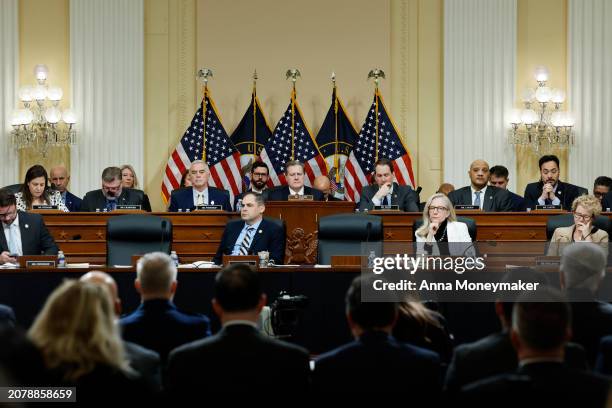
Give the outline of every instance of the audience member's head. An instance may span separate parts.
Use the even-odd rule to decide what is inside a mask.
[[[189,177],[193,188],[198,191],[202,191],[208,187],[208,183],[210,175],[209,167],[206,162],[200,160],[196,160],[191,163],[189,171],[190,176]]]
[[[99,271],[90,271],[82,276],[79,280],[82,282],[101,285],[107,289],[110,295],[114,305],[115,315],[120,316],[122,312],[122,307],[120,297],[119,299],[118,287],[113,277],[107,273]]]
[[[133,166],[128,164],[124,164],[121,168],[122,187],[129,188],[138,189],[139,185],[137,176]]]
[[[546,275],[534,269],[527,267],[519,267],[517,268],[513,268],[507,271],[502,279],[502,283],[513,283],[521,281],[527,284],[537,284],[537,290],[547,287],[549,283]],[[510,291],[508,292],[498,292],[498,296],[495,303],[495,310],[503,330],[510,329],[512,322],[512,315],[515,302],[520,293],[516,291]]]
[[[560,171],[559,160],[557,156],[553,155],[544,155],[539,160],[539,165],[541,178],[541,182],[545,184],[549,184],[556,185],[559,179],[560,175]]]
[[[485,187],[489,180],[489,166],[487,162],[479,159],[472,162],[469,169],[468,174],[470,178],[472,187],[479,190]]]
[[[65,166],[59,165],[51,168],[50,173],[50,177],[51,181],[55,188],[57,190],[63,193],[67,190],[67,186],[70,181],[70,176]]]
[[[453,184],[447,183],[442,183],[439,187],[436,193],[441,193],[447,196],[448,196],[449,193],[455,190],[455,188]]]
[[[17,216],[16,202],[16,198],[14,194],[4,187],[3,189],[0,189],[0,222],[6,225],[11,225]]]
[[[497,165],[490,168],[489,185],[504,189],[506,189],[509,181],[509,173],[508,169],[504,166],[500,165]]]
[[[389,299],[383,302],[378,302],[362,301],[362,286],[371,284],[372,277],[360,277],[354,279],[346,294],[345,299],[347,320],[352,332],[355,337],[360,337],[363,333],[373,331],[382,331],[390,334],[397,320],[398,314],[398,303]]]
[[[256,161],[252,164],[251,171],[251,186],[258,191],[263,191],[266,187],[269,177],[269,170],[267,164],[262,161]]]
[[[135,282],[136,290],[140,293],[142,301],[157,299],[172,299],[177,287],[177,269],[173,261],[168,254],[161,252],[155,252],[146,254],[137,261],[137,276]]]
[[[593,195],[600,201],[602,201],[604,196],[611,191],[612,187],[612,178],[605,176],[600,176],[595,179],[594,184],[593,191]]]
[[[561,293],[551,288],[544,288],[536,293],[530,292],[525,292],[518,298],[513,310],[511,339],[519,361],[534,359],[550,358],[563,361],[565,345],[571,337],[571,310]]]
[[[321,175],[316,177],[313,183],[313,188],[317,189],[323,193],[325,198],[329,197],[331,193],[332,195],[331,188],[331,183],[329,177],[324,175]]]
[[[305,168],[303,163],[297,160],[293,160],[285,163],[285,175],[289,188],[295,192],[299,192],[304,185]]]
[[[588,242],[578,242],[567,245],[562,252],[560,266],[560,273],[561,287],[568,290],[577,289],[586,289],[594,293],[598,290],[600,284],[605,275],[606,265],[607,260],[606,251],[600,246],[594,243]]]
[[[122,177],[121,168],[112,166],[105,168],[102,173],[102,191],[104,195],[107,199],[112,200],[117,199],[121,195],[122,191]]]
[[[214,288],[214,297],[212,303],[213,309],[218,316],[223,324],[233,320],[245,320],[255,322],[257,321],[261,310],[266,304],[267,296],[263,293],[259,274],[246,264],[230,264],[216,274]]]
[[[65,380],[74,381],[91,372],[99,365],[104,365],[117,370],[130,371],[120,336],[118,327],[115,323],[115,314],[108,290],[101,286],[69,279],[54,290],[47,300],[42,310],[36,318],[29,331],[29,337],[41,351],[48,368],[62,370]]]
[[[248,192],[243,195],[242,202],[241,213],[241,217],[247,224],[252,225],[262,220],[265,209],[265,202],[262,194],[257,193],[253,192]]]
[[[374,165],[374,180],[376,184],[380,187],[380,186],[392,184],[394,181],[394,168],[393,163],[390,159],[386,158],[379,158]]]
[[[39,165],[34,165],[27,170],[24,182],[20,189],[21,193],[27,209],[31,209],[34,202],[38,202],[49,203],[48,184],[48,177],[47,172],[43,166]]]

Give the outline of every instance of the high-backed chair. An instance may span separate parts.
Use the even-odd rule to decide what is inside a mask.
[[[343,213],[320,217],[318,227],[318,264],[330,264],[332,255],[340,255],[355,256],[362,255],[362,243],[368,242],[368,250],[374,250],[378,257],[382,255],[383,232],[383,226],[382,217],[378,216],[359,213]]]
[[[546,232],[547,240],[550,241],[553,235],[556,228],[563,227],[567,227],[573,225],[574,221],[573,214],[562,214],[548,217],[546,227]],[[605,231],[610,235],[611,229],[611,223],[609,217],[600,215],[595,218],[593,222],[593,225]]]
[[[457,221],[465,223],[467,225],[468,231],[473,242],[475,242],[477,238],[477,226],[475,220],[471,218],[467,217],[462,217],[458,216]],[[413,238],[416,242],[416,236],[415,234],[418,228],[420,228],[423,223],[422,218],[414,219],[413,226]]]
[[[8,185],[4,187],[3,188],[14,194],[17,193],[22,185],[23,184],[15,184],[11,185]]]
[[[170,254],[172,242],[172,223],[169,219],[157,216],[140,214],[127,214],[114,217],[109,217],[107,224],[106,241],[107,245],[107,265],[130,265],[132,256],[158,251]]]

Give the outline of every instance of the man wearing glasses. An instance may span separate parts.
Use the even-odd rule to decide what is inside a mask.
[[[574,200],[579,196],[588,194],[588,191],[584,188],[560,181],[559,178],[560,173],[558,156],[553,155],[544,155],[539,160],[539,165],[541,176],[540,182],[531,183],[526,186],[524,196],[527,209],[535,210],[537,205],[551,205],[560,206],[564,209],[570,209]]]
[[[248,192],[252,192],[261,194],[264,200],[267,200],[269,191],[267,187],[267,183],[269,178],[269,170],[267,165],[261,161],[257,161],[252,164],[250,175],[250,189],[236,196],[234,203],[234,209],[239,212],[242,206],[242,197]]]
[[[58,248],[53,238],[49,233],[40,214],[17,211],[16,206],[16,199],[14,195],[6,189],[0,189],[0,219],[2,226],[3,232],[0,236],[0,264],[17,262],[17,257],[25,255],[56,255],[58,252]]]
[[[122,177],[120,168],[116,167],[106,167],[102,173],[102,188],[88,192],[84,197],[81,206],[81,212],[109,212],[115,210],[120,205],[140,205],[142,210],[150,212],[151,208],[148,196],[143,191],[135,189],[122,188]]]

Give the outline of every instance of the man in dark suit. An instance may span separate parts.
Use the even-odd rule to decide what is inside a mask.
[[[0,220],[4,231],[0,235],[0,264],[9,262],[16,263],[17,261],[15,256],[30,255],[56,255],[58,252],[58,248],[53,238],[48,231],[40,214],[17,211],[15,195],[4,189],[0,189]]]
[[[229,194],[227,191],[210,186],[208,184],[210,177],[210,171],[208,166],[203,160],[195,160],[190,164],[189,174],[192,186],[190,187],[172,191],[168,211],[173,212],[193,210],[198,206],[209,205],[222,205],[223,211],[232,211]]]
[[[510,331],[512,323],[512,312],[518,292],[515,297],[511,294],[499,299],[495,302],[495,311],[500,322],[502,330],[492,334],[472,343],[466,343],[456,347],[453,356],[446,373],[445,389],[451,395],[455,395],[464,385],[496,375],[515,371],[518,366],[518,359],[510,338]],[[548,282],[543,274],[530,268],[518,268],[510,270],[503,280],[505,282],[521,282],[536,284],[540,287],[544,287]],[[587,369],[588,365],[585,351],[581,346],[574,343],[567,343],[565,347],[565,363],[570,367],[578,369]]]
[[[287,185],[279,187],[271,191],[268,196],[268,201],[288,201],[289,196],[312,196],[314,201],[323,201],[323,194],[317,190],[304,185],[305,169],[304,164],[297,160],[286,162],[285,167],[285,176],[287,183]]]
[[[321,192],[324,196],[323,201],[343,201],[342,199],[335,197],[331,189],[331,182],[328,176],[322,175],[317,177],[316,177],[313,183],[313,188]]]
[[[334,350],[321,355],[316,359],[313,375],[313,388],[318,391],[331,391],[348,395],[355,390],[377,392],[381,390],[395,390],[400,389],[407,395],[414,393],[429,399],[435,399],[440,391],[440,362],[437,354],[419,347],[397,341],[391,334],[398,317],[398,305],[390,298],[385,302],[362,301],[362,289],[372,291],[373,279],[358,277],[353,281],[346,294],[346,308],[347,320],[355,340]]]
[[[102,173],[102,188],[86,193],[81,204],[81,211],[85,212],[108,211],[114,211],[118,205],[140,205],[142,210],[149,212],[151,211],[151,207],[148,196],[141,190],[122,188],[121,178],[122,180],[121,169],[117,167],[106,167]]]
[[[584,188],[560,181],[559,179],[560,173],[559,160],[557,156],[553,155],[544,155],[539,160],[539,165],[541,176],[540,181],[528,184],[525,189],[524,197],[526,202],[526,207],[535,210],[537,205],[559,205],[566,210],[571,210],[574,199],[581,195],[588,194],[588,191]]]
[[[157,392],[161,391],[161,363],[159,354],[153,351],[134,343],[124,340],[123,343],[125,351],[131,367],[138,373],[149,390],[153,392]],[[118,292],[118,287],[114,278],[105,272],[97,271],[92,271],[87,273],[80,278],[81,281],[104,286],[109,293],[115,309],[115,315],[119,318],[122,312],[122,304]]]
[[[137,263],[137,277],[135,283],[136,290],[140,293],[142,302],[138,309],[120,320],[123,338],[159,353],[162,362],[166,361],[167,357],[171,350],[183,344],[210,336],[210,321],[206,316],[199,314],[191,314],[179,310],[172,301],[177,287],[177,269],[172,260],[166,253],[155,252],[144,255]]]
[[[593,189],[593,195],[601,201],[602,201],[607,194],[611,192],[612,186],[612,178],[605,176],[600,176],[595,179]],[[605,212],[605,207],[604,210]]]
[[[605,274],[607,259],[607,252],[597,244],[585,242],[579,242],[566,245],[562,252],[560,266],[560,284],[570,302],[574,318],[572,322],[573,341],[583,346],[587,353],[589,364],[593,365],[597,355],[600,339],[606,335],[612,335],[612,305],[606,302],[599,301],[596,296]]]
[[[463,187],[449,193],[448,196],[453,205],[474,205],[486,212],[501,212],[512,211],[513,206],[511,196],[507,190],[492,186],[488,186],[489,176],[490,172],[488,163],[483,160],[475,160],[470,166],[468,173],[472,185]]]
[[[309,368],[309,356],[306,349],[265,336],[259,331],[256,324],[267,299],[263,292],[259,275],[246,264],[232,264],[220,271],[215,278],[214,295],[212,305],[222,324],[222,330],[214,336],[179,347],[170,354],[166,379],[166,387],[172,397],[189,398],[223,392],[225,397],[233,398],[238,393],[248,393],[255,395],[274,393],[275,390],[297,398],[306,392],[308,386]]]
[[[514,193],[507,189],[508,184],[509,180],[509,173],[508,169],[504,166],[500,165],[495,165],[490,170],[489,185],[492,186],[503,189],[508,191],[511,197],[512,203],[512,212],[522,212],[526,211],[525,202],[524,198],[519,195]]]
[[[360,197],[359,208],[361,211],[366,210],[372,210],[375,206],[386,205],[397,205],[400,211],[415,212],[419,212],[419,200],[415,191],[409,186],[401,186],[396,182],[394,182],[394,171],[393,162],[386,158],[380,158],[375,164],[375,170],[374,174],[375,184],[363,187]]]
[[[60,192],[63,202],[69,210],[71,212],[76,212],[80,211],[82,200],[67,190],[67,186],[70,181],[70,176],[65,166],[55,166],[50,171],[50,176],[53,188]]]
[[[0,328],[9,327],[14,327],[16,322],[16,320],[14,312],[12,308],[8,306],[0,304]]]
[[[565,346],[571,335],[571,312],[569,306],[560,293],[550,288],[537,292],[525,292],[514,305],[511,339],[519,360],[519,368],[513,373],[499,375],[469,385],[463,388],[466,406],[491,406],[514,407],[526,405],[531,406],[561,406],[604,407],[607,400],[610,384],[608,379],[583,370],[577,370],[569,367],[563,363]]]
[[[595,371],[604,375],[608,376],[612,376],[612,335],[601,338],[599,350],[595,366]]]
[[[609,192],[603,197],[602,202],[602,210],[606,212],[612,211],[612,192]]]
[[[251,165],[250,176],[250,189],[236,196],[233,207],[235,211],[239,212],[242,205],[241,201],[245,193],[251,191],[262,195],[265,201],[267,198],[269,191],[267,187],[267,183],[269,178],[269,170],[267,164],[262,161],[256,161]]]
[[[269,251],[269,260],[273,260],[277,264],[283,264],[285,248],[285,232],[283,228],[275,223],[262,218],[265,211],[265,203],[261,195],[253,192],[247,192],[242,199],[241,220],[232,221],[227,224],[221,239],[221,243],[213,260],[217,265],[221,264],[223,255],[256,255],[261,251]]]

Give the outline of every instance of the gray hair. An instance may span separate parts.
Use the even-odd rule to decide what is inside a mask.
[[[140,258],[137,264],[137,279],[139,280],[142,292],[146,294],[157,294],[166,293],[170,291],[172,284],[177,278],[177,269],[169,255],[162,252],[154,252],[147,254]]]
[[[598,288],[601,280],[605,275],[607,256],[606,252],[602,247],[597,244],[589,242],[579,242],[570,244],[563,250],[560,263],[560,272],[563,276],[566,289],[574,289],[585,288],[595,292]]]
[[[285,174],[288,174],[288,168],[292,166],[300,166],[302,169],[303,174],[305,171],[305,167],[303,163],[298,160],[292,160],[285,163]]]
[[[108,183],[117,180],[121,181],[122,177],[122,172],[120,168],[119,167],[111,166],[113,167],[108,167],[103,170],[102,175],[102,181]]]
[[[190,171],[192,167],[196,164],[203,164],[206,171],[210,171],[208,164],[205,161],[201,160],[195,160],[190,164],[189,171]]]

